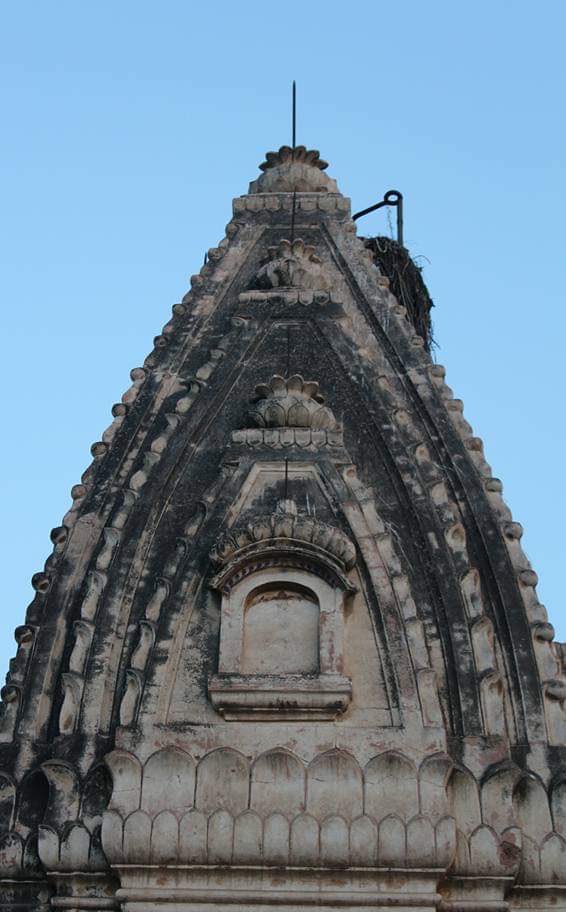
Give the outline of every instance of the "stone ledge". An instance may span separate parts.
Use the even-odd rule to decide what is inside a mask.
[[[342,303],[341,295],[322,289],[281,288],[270,289],[257,289],[241,292],[238,297],[239,303],[244,305],[257,303],[270,304],[284,304],[288,305],[299,304],[306,306],[314,304]]]
[[[326,214],[334,213],[343,218],[349,218],[351,210],[351,200],[339,193],[314,191],[310,192],[301,191],[296,193],[295,204],[297,211],[311,212],[318,209]],[[247,212],[255,213],[262,210],[274,211],[281,210],[291,211],[293,204],[293,193],[289,191],[281,191],[274,193],[254,193],[237,197],[233,201],[233,215],[237,216]]]
[[[444,869],[398,870],[379,870],[356,869],[352,872],[332,865],[309,873],[299,868],[272,868],[259,866],[225,869],[204,869],[193,866],[150,866],[118,865],[122,884],[116,895],[126,908],[140,912],[154,912],[157,903],[182,903],[189,910],[207,906],[217,910],[241,908],[245,910],[251,905],[264,910],[274,906],[287,912],[298,912],[301,908],[315,906],[321,912],[331,912],[338,907],[352,909],[381,908],[428,910],[436,909],[441,897],[436,890]]]
[[[329,430],[322,430],[307,428],[250,428],[233,431],[231,438],[233,444],[244,444],[254,448],[264,446],[277,449],[295,446],[302,448],[343,447],[343,429]]]
[[[345,711],[350,703],[352,691],[350,679],[343,676],[326,674],[315,677],[295,676],[218,674],[211,677],[208,690],[211,701],[216,710],[228,721],[311,720],[332,720]]]

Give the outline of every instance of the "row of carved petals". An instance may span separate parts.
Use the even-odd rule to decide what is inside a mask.
[[[301,145],[292,147],[284,145],[276,151],[270,151],[266,153],[265,161],[258,166],[261,171],[266,171],[290,163],[295,162],[305,164],[325,171],[329,164],[321,158],[318,150],[308,150],[305,146]]]
[[[391,312],[400,319],[398,324],[405,335],[412,350],[422,351],[422,357],[427,357],[425,350],[425,341],[422,336],[418,333],[409,317],[406,307],[395,298],[391,293],[387,291],[388,283],[382,280],[378,283],[383,287]]]
[[[448,758],[437,754],[425,759],[418,770],[411,760],[393,751],[372,758],[363,769],[344,751],[331,751],[314,758],[308,766],[282,748],[260,756],[253,764],[233,749],[220,749],[207,754],[196,764],[190,755],[177,749],[165,749],[151,756],[143,767],[134,756],[116,751],[107,758],[115,779],[112,801],[103,823],[103,845],[111,863],[144,860],[156,861],[163,845],[170,862],[252,863],[262,857],[265,863],[294,863],[300,856],[303,864],[354,864],[383,865],[389,863],[450,866],[460,875],[517,876],[521,883],[566,882],[566,780],[555,783],[549,793],[535,775],[509,767],[492,772],[480,783],[465,769],[450,770]]]
[[[297,815],[291,822],[282,814],[275,813],[263,820],[255,811],[245,811],[235,819],[228,811],[218,810],[208,817],[196,810],[190,810],[179,819],[169,811],[163,811],[152,820],[144,811],[138,810],[124,821],[112,811],[105,816],[103,831],[104,849],[113,864],[150,864],[255,865],[315,867],[399,867],[414,868],[429,867],[445,869],[450,863],[454,852],[454,821],[450,818],[443,819],[434,827],[428,819],[416,816],[406,824],[394,815],[385,818],[378,824],[369,816],[361,816],[350,823],[339,816],[330,816],[320,822],[307,813]]]
[[[135,756],[119,749],[108,755],[106,761],[113,777],[113,792],[109,807],[125,818],[134,811],[141,809],[153,817],[165,809],[174,812],[178,818],[193,807],[208,816],[218,810],[228,810],[234,817],[251,808],[264,818],[275,812],[282,813],[290,819],[305,811],[320,821],[333,814],[350,821],[364,814],[378,820],[393,813],[406,822],[416,816],[425,815],[436,823],[447,813],[446,779],[450,770],[450,762],[445,755],[435,754],[425,759],[418,769],[412,760],[397,752],[387,751],[372,758],[362,769],[355,759],[346,751],[334,750],[318,755],[308,765],[285,749],[275,749],[259,756],[253,763],[232,748],[219,748],[203,756],[197,763],[190,754],[178,748],[165,748],[150,756],[143,766]]]
[[[410,760],[392,752],[371,759],[363,770],[349,754],[335,750],[317,757],[306,767],[298,758],[280,749],[260,756],[252,765],[238,752],[223,748],[207,754],[197,765],[188,754],[177,749],[165,749],[150,757],[143,768],[133,756],[116,751],[107,758],[114,777],[114,790],[109,812],[104,816],[103,841],[105,851],[112,864],[134,859],[136,831],[144,840],[144,857],[154,860],[166,845],[166,856],[173,861],[219,863],[220,856],[226,861],[284,863],[301,858],[303,864],[430,864],[445,867],[456,849],[454,822],[446,818],[447,806],[445,783],[449,762],[439,754],[425,760],[418,771]],[[330,850],[333,836],[335,854]]]
[[[82,782],[77,771],[67,762],[50,760],[26,774],[18,784],[6,774],[0,772],[0,877],[19,877],[23,872],[32,877],[41,875],[40,860],[49,869],[58,867],[62,870],[102,870],[108,867],[102,849],[100,835],[103,811],[109,799],[109,775],[103,767],[95,767]],[[37,803],[38,789],[48,781],[48,798],[45,806]],[[33,808],[38,816],[34,817],[29,811]]]
[[[488,773],[480,784],[467,770],[458,769],[453,772],[449,782],[450,809],[456,821],[457,837],[456,872],[464,875],[516,873],[520,883],[566,883],[566,779],[556,781],[547,791],[541,780],[533,774],[510,765]]]
[[[142,367],[135,367],[130,373],[132,384],[121,397],[121,401],[112,406],[113,423],[103,432],[102,439],[92,444],[91,451],[94,460],[81,477],[81,483],[74,486],[71,490],[71,495],[73,502],[71,509],[64,518],[63,522],[66,528],[70,529],[80,514],[84,500],[91,487],[97,470],[102,460],[106,455],[113,440],[132,406],[138,397],[148,376],[148,371]]]
[[[101,872],[107,870],[108,866],[102,847],[99,834],[93,834],[81,823],[73,823],[61,833],[48,826],[39,826],[38,848],[41,861],[48,871],[69,872],[83,871],[88,872]]]
[[[551,743],[562,744],[566,739],[566,679],[563,673],[559,650],[554,643],[554,629],[550,623],[544,606],[540,604],[536,592],[538,578],[520,544],[523,531],[521,524],[514,521],[510,510],[502,496],[503,486],[499,479],[492,477],[491,470],[484,457],[482,441],[473,435],[472,428],[464,418],[462,401],[454,398],[452,390],[445,383],[445,367],[433,364],[430,369],[431,378],[444,402],[453,425],[462,438],[483,480],[488,499],[495,513],[499,518],[503,538],[516,573],[518,586],[531,626],[535,654],[543,687],[548,734]]]
[[[301,427],[317,429],[336,429],[336,421],[330,408],[323,405],[324,399],[318,390],[318,382],[304,381],[301,375],[295,375],[287,379],[275,374],[268,384],[259,384],[256,388],[256,397],[248,411],[248,419],[257,427]]]
[[[309,192],[321,193],[337,193],[336,181],[323,173],[327,167],[327,163],[321,159],[317,150],[308,150],[303,146],[283,146],[276,152],[267,152],[266,161],[260,165],[260,169],[263,173],[249,185],[249,194],[260,194],[272,192],[285,192],[289,194]]]
[[[314,544],[333,555],[349,569],[354,565],[356,556],[355,547],[352,543],[339,529],[319,522],[307,516],[296,516],[285,513],[275,513],[270,515],[256,518],[244,528],[235,529],[223,534],[211,554],[211,560],[218,564],[226,563],[239,550],[251,544],[272,539],[285,539],[303,541]]]

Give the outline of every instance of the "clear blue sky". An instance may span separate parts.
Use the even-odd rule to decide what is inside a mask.
[[[296,77],[299,88],[298,142],[320,149],[342,191],[361,209],[394,186],[406,197],[406,243],[423,265],[434,303],[437,356],[485,449],[515,516],[525,527],[524,545],[541,579],[539,592],[561,639],[566,639],[564,587],[565,450],[565,189],[564,44],[566,5],[562,2],[363,2],[354,3],[164,2],[30,3],[3,4],[0,49],[3,136],[0,151],[2,198],[0,258],[4,392],[0,477],[3,512],[1,562],[0,666],[14,653],[13,632],[33,594],[29,581],[50,552],[49,531],[60,522],[70,503],[70,489],[90,461],[89,448],[110,422],[110,408],[129,384],[129,369],[140,364],[209,248],[222,239],[234,196],[244,193],[266,151],[289,141],[289,82]],[[364,234],[388,230],[384,214],[364,220]]]

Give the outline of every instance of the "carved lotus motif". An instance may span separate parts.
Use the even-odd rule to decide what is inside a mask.
[[[328,283],[321,267],[321,260],[315,253],[315,248],[299,238],[292,242],[286,239],[281,240],[277,246],[268,249],[269,261],[261,267],[256,276],[256,287],[264,289],[297,287],[318,290],[328,290]]]
[[[328,163],[320,158],[320,154],[318,150],[307,150],[306,147],[301,145],[294,148],[284,145],[276,152],[266,152],[266,161],[259,165],[260,170],[265,171],[275,168],[293,161],[307,164],[324,171],[328,167]]]
[[[337,423],[331,410],[323,404],[325,399],[319,392],[319,384],[314,381],[305,381],[302,376],[297,374],[286,379],[275,374],[267,384],[259,384],[255,390],[257,399],[248,414],[254,425],[259,427],[280,428],[285,427],[321,429],[336,429]]]
[[[354,566],[356,558],[355,547],[348,537],[338,528],[322,523],[310,516],[276,512],[269,515],[257,517],[245,527],[231,530],[221,536],[211,554],[212,563],[223,565],[231,561],[237,553],[250,546],[260,543],[268,545],[271,540],[288,540],[290,545],[294,542],[300,547],[300,543],[313,545],[325,552],[346,569],[350,569]]]
[[[259,167],[263,173],[260,178],[250,184],[249,193],[281,192],[337,192],[336,182],[322,172],[328,167],[328,163],[322,160],[317,150],[308,150],[303,146],[296,146],[294,149],[288,146],[283,146],[276,152],[267,152],[265,161]]]

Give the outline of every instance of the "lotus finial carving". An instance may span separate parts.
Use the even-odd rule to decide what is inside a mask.
[[[307,150],[305,146],[283,146],[277,151],[271,151],[266,154],[266,159],[259,167],[263,173],[259,178],[251,183],[249,193],[307,192],[338,193],[336,182],[327,175],[323,173],[328,166],[327,162],[321,159],[318,150]]]
[[[293,240],[283,239],[275,246],[268,248],[268,261],[259,270],[256,276],[255,285],[259,288],[271,289],[282,287],[297,287],[316,290],[327,290],[327,279],[321,267],[321,259],[316,255],[314,246],[299,238]]]
[[[300,145],[293,148],[284,144],[275,152],[271,151],[266,153],[266,160],[258,167],[264,172],[268,170],[290,162],[296,162],[309,165],[324,171],[328,167],[328,163],[320,158],[320,154],[318,150],[307,150],[305,146]]]
[[[331,410],[323,404],[324,399],[319,390],[319,384],[315,381],[306,381],[298,373],[286,379],[279,375],[273,375],[268,383],[263,383],[256,386],[254,403],[248,414],[254,426],[278,428],[287,427],[321,429],[336,429],[337,423]]]

